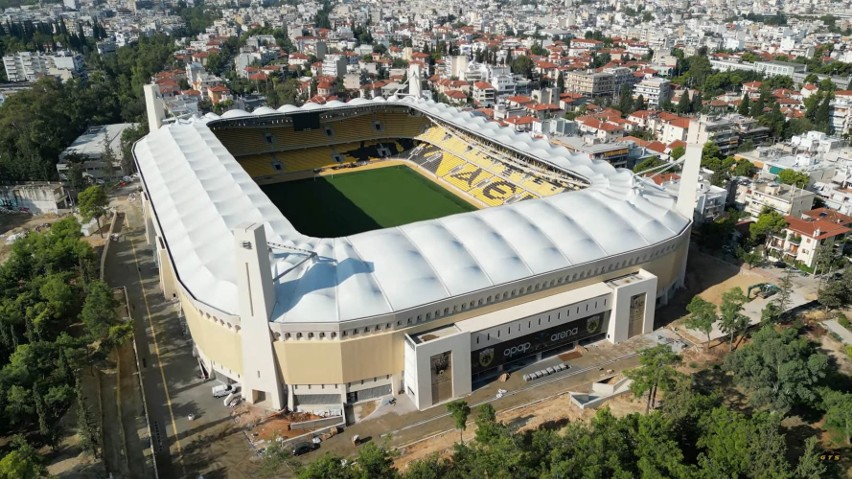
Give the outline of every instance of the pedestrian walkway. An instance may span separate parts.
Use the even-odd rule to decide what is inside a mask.
[[[840,325],[838,321],[833,319],[829,319],[822,323],[828,330],[835,333],[840,336],[843,343],[848,345],[852,345],[852,333],[846,328]]]

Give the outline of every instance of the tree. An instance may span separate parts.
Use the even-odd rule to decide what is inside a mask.
[[[673,160],[677,160],[679,159],[685,154],[686,150],[685,146],[679,145],[671,150],[670,155],[672,159]]]
[[[724,157],[718,145],[712,141],[708,141],[703,145],[702,150],[702,164],[709,159],[720,159]]]
[[[532,75],[532,71],[535,65],[532,59],[524,55],[520,55],[513,59],[511,63],[511,71],[512,73],[521,75],[529,79]]]
[[[31,446],[20,436],[16,436],[12,442],[12,446],[13,450],[5,455],[0,462],[0,479],[37,479],[47,476],[47,469],[42,465],[41,458],[36,450]]]
[[[766,100],[764,92],[761,92],[754,104],[750,109],[750,113],[752,117],[758,117],[764,113]]]
[[[471,410],[467,402],[462,400],[455,400],[447,404],[447,408],[454,421],[455,428],[460,431],[460,441],[463,445],[463,432],[465,432],[467,420]]]
[[[847,285],[840,281],[828,281],[818,292],[818,302],[827,310],[840,308],[849,303],[849,293]]]
[[[797,329],[789,328],[778,331],[770,326],[763,326],[752,338],[752,342],[739,349],[725,358],[725,369],[733,373],[735,383],[749,391],[749,400],[756,406],[767,406],[772,410],[783,413],[796,405],[813,403],[818,397],[815,388],[828,372],[828,357],[815,351],[813,345],[805,339],[798,337]]]
[[[752,248],[746,249],[747,248],[738,247],[736,253],[737,256],[741,261],[749,266],[749,269],[753,269],[753,267],[759,265],[763,260],[763,256],[756,248]]]
[[[750,161],[743,159],[739,159],[733,169],[733,174],[736,176],[752,177],[758,169]]]
[[[673,368],[682,361],[680,356],[673,352],[667,343],[652,347],[641,350],[639,354],[640,367],[625,372],[625,376],[633,380],[629,389],[638,397],[648,392],[648,400],[646,404],[646,414],[655,405],[657,390],[669,391],[675,386],[676,380],[682,375]]]
[[[635,100],[635,102],[633,108],[634,111],[643,110],[646,108],[646,104],[643,95],[640,94]]]
[[[714,325],[719,319],[716,310],[716,305],[705,300],[699,296],[695,296],[687,306],[687,311],[691,314],[684,324],[689,328],[699,331],[705,334],[707,338],[705,348],[709,348],[710,340],[710,334]]]
[[[383,478],[393,479],[398,477],[399,475],[393,465],[393,455],[389,451],[382,447],[377,446],[374,442],[370,442],[360,448],[357,460],[357,473],[354,477],[362,479]]]
[[[749,116],[750,112],[750,99],[748,94],[744,94],[742,99],[738,107],[738,114],[745,116]]]
[[[693,94],[692,103],[690,108],[691,112],[696,113],[700,113],[703,109],[703,104],[702,95],[700,91]]]
[[[632,91],[629,85],[623,85],[619,93],[619,97],[618,108],[621,113],[626,116],[633,112],[635,110],[633,109],[634,103],[632,97]]]
[[[790,305],[793,288],[792,278],[793,274],[793,270],[788,268],[784,273],[784,274],[779,280],[779,290],[775,297],[774,303],[778,306],[779,316],[783,316]]]
[[[487,403],[479,407],[477,411],[477,415],[475,421],[477,428],[475,433],[476,441],[483,444],[488,444],[506,430],[502,424],[498,423],[496,419],[496,412],[494,408],[491,404]]]
[[[822,392],[822,407],[826,411],[825,418],[825,423],[828,428],[838,433],[844,438],[847,445],[852,445],[852,393],[837,391],[825,388]]]
[[[659,159],[659,157],[653,156],[642,161],[636,164],[633,169],[634,172],[639,173],[644,172],[644,171],[662,166],[667,163]]]
[[[743,331],[749,326],[749,318],[742,313],[743,305],[748,301],[740,287],[735,287],[723,293],[720,309],[720,329],[724,332],[729,335],[729,349],[733,351],[733,339],[738,332]]]
[[[762,414],[749,418],[742,414],[723,407],[718,407],[701,417],[699,421],[702,433],[696,444],[701,450],[698,461],[703,473],[697,477],[789,477],[789,466],[784,458],[786,447],[784,437],[779,431],[780,416],[776,415]],[[758,475],[747,474],[753,471],[759,471]]]
[[[679,99],[676,110],[678,114],[685,114],[690,113],[691,108],[691,104],[689,96],[687,90],[684,90]]]
[[[109,334],[111,326],[115,324],[116,320],[116,312],[117,302],[114,297],[111,289],[104,281],[96,280],[91,283],[88,290],[80,316],[80,317],[93,340],[101,340],[107,338]]]
[[[788,225],[781,214],[773,210],[768,210],[760,214],[755,222],[749,225],[750,241],[754,244],[760,244],[766,240],[767,236],[778,233]]]
[[[262,477],[281,477],[280,471],[284,466],[294,470],[298,464],[294,459],[291,451],[284,447],[282,442],[276,440],[270,442],[270,444],[264,449],[259,462],[258,474]],[[323,467],[330,463],[333,471],[339,470],[334,467],[340,468],[340,459],[327,454],[311,463],[304,469],[299,472],[299,478],[327,477],[338,479],[348,479],[352,476],[335,475],[331,474],[325,475],[321,474],[329,470]],[[320,473],[314,474],[314,471],[322,471]]]
[[[828,471],[826,463],[820,460],[821,451],[819,444],[819,439],[814,436],[806,438],[804,451],[795,470],[795,476],[800,479],[821,479],[825,477]]]
[[[781,311],[777,304],[773,302],[770,302],[765,305],[761,312],[761,324],[769,324],[773,323],[779,319],[781,315]]]
[[[403,476],[406,479],[439,479],[448,477],[449,469],[449,461],[441,458],[436,452],[423,459],[414,461],[409,464]]]
[[[777,178],[781,183],[789,185],[794,185],[799,188],[805,188],[808,186],[810,179],[808,174],[791,169],[785,169],[778,173]]]
[[[103,237],[103,233],[101,230],[100,219],[106,212],[106,208],[108,205],[108,199],[103,188],[97,185],[92,185],[78,195],[78,207],[85,221],[89,221],[94,218],[96,219],[101,237]]]
[[[831,95],[826,93],[816,109],[813,120],[816,127],[819,131],[830,134],[832,133],[831,112]]]

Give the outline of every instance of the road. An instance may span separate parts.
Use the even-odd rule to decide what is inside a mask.
[[[113,287],[126,287],[134,329],[137,349],[142,366],[140,370],[151,424],[151,435],[159,475],[163,479],[193,477],[200,473],[207,475],[218,470],[220,477],[225,477],[224,468],[203,448],[198,448],[199,439],[210,433],[223,434],[222,426],[227,426],[230,419],[229,410],[210,394],[210,385],[199,378],[198,364],[192,353],[192,344],[180,318],[177,304],[164,298],[159,286],[158,271],[150,246],[146,244],[141,209],[137,203],[118,200],[117,205],[125,215],[119,240],[111,243],[105,269],[105,277]],[[142,445],[148,446],[148,429],[142,420],[135,424]],[[194,444],[190,451],[186,450],[188,444]],[[248,448],[246,444],[244,456],[248,457]]]

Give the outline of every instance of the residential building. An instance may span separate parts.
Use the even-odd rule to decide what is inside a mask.
[[[793,185],[780,184],[763,180],[757,180],[753,182],[745,182],[737,186],[737,202],[743,205],[743,210],[755,219],[767,208],[775,211],[782,215],[798,216],[812,208],[815,197],[815,193],[797,187]]]
[[[756,120],[736,114],[730,114],[721,116],[713,116],[703,115],[698,118],[691,119],[686,141],[701,144],[712,141],[719,147],[723,155],[734,155],[740,145],[748,141],[755,145],[765,142],[769,134],[769,129],[759,124]]]
[[[83,76],[85,71],[82,55],[64,51],[51,54],[40,52],[20,52],[2,57],[8,81],[15,82],[34,81],[43,76],[53,76],[65,81],[75,77]]]
[[[713,173],[711,170],[702,170],[697,186],[696,202],[694,212],[694,220],[696,224],[714,221],[721,216],[724,211],[728,196],[728,190],[711,184],[710,179]],[[662,186],[673,195],[677,196],[680,188],[680,176],[674,173],[664,173],[651,176],[654,182]]]
[[[657,77],[653,77],[644,79],[634,86],[633,93],[634,100],[640,96],[646,101],[649,108],[656,108],[667,100],[671,100],[672,91],[671,82],[663,78]]]
[[[346,73],[346,69],[348,62],[347,56],[340,54],[326,54],[325,58],[322,62],[322,73],[324,76],[341,77]]]
[[[575,92],[587,97],[593,98],[613,95],[614,91],[614,75],[611,73],[598,73],[586,71],[571,71],[565,73],[564,88],[566,92]]]
[[[473,84],[472,93],[472,98],[475,105],[488,107],[494,105],[496,101],[496,89],[490,83],[482,81],[478,81]]]
[[[821,251],[829,249],[831,256],[839,256],[843,254],[847,238],[852,230],[852,217],[824,208],[820,208],[804,213],[800,216],[789,215],[784,218],[788,226],[780,233],[769,237],[767,241],[767,248],[772,256],[782,259],[796,261],[809,268],[814,268]]]

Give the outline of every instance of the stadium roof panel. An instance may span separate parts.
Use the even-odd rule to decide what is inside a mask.
[[[388,105],[408,106],[487,139],[498,142],[590,182],[588,189],[339,238],[312,238],[298,232],[208,128],[208,123],[257,116],[240,110],[230,110],[217,120],[208,117],[169,124],[143,138],[133,149],[137,162],[180,281],[198,301],[229,314],[238,313],[233,228],[250,221],[264,224],[269,242],[316,252],[319,259],[302,263],[306,254],[276,249],[272,250],[273,276],[293,268],[276,282],[277,300],[271,321],[305,323],[345,321],[399,311],[490,287],[652,245],[680,234],[690,221],[676,212],[674,199],[661,189],[640,180],[626,170],[619,171],[609,165],[492,124],[481,124],[476,117],[445,105],[409,98],[381,102]],[[378,101],[358,99],[346,104],[279,108],[277,114],[368,106]]]

